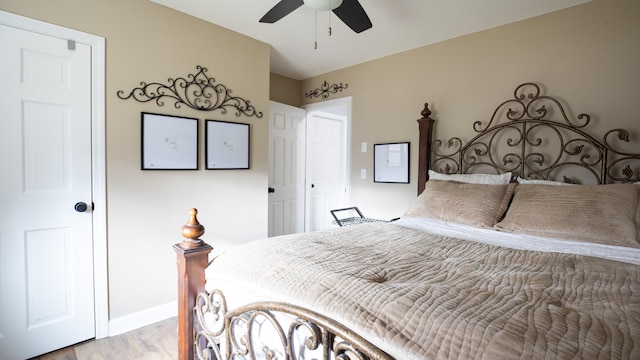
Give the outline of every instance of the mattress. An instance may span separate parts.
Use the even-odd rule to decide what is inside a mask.
[[[305,307],[337,320],[397,359],[536,358],[640,359],[640,255],[633,249],[510,234],[425,220],[403,219],[392,223],[373,223],[259,240],[236,248],[216,258],[207,269],[207,290],[218,289],[225,293],[229,307],[253,301],[276,300]]]

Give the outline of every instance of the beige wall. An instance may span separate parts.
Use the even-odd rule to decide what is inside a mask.
[[[267,236],[267,131],[269,80],[269,46],[265,44],[160,6],[146,0],[3,0],[0,4],[2,10],[101,36],[106,38],[106,111],[109,285],[110,320],[177,300],[175,255],[171,246],[180,241],[180,227],[187,221],[189,207],[198,207],[201,220],[206,227],[205,239],[215,247],[218,239],[240,242]],[[204,118],[251,123],[251,170],[221,171],[203,170],[204,154],[200,154],[201,171],[140,171],[140,115],[142,111],[200,118],[200,148],[203,148]],[[250,100],[257,110],[264,112],[263,118],[236,116],[231,109],[224,115],[220,111],[203,112],[184,107],[177,109],[170,104],[160,107],[153,102],[145,103],[120,99],[115,95],[118,90],[130,91],[142,81],[166,83],[168,77],[185,77],[196,72],[196,64],[207,67],[209,76],[233,90],[233,95]]]
[[[272,73],[270,75],[270,90],[269,94],[270,100],[297,107],[301,106],[301,82],[284,76]]]
[[[542,85],[548,95],[558,96],[569,104],[567,110],[574,116],[584,111],[592,115],[591,129],[600,137],[606,130],[616,127],[627,127],[636,143],[640,140],[640,69],[640,0],[597,0],[596,1],[550,14],[436,44],[340,70],[302,81],[302,89],[315,88],[325,80],[331,83],[348,83],[349,87],[337,96],[353,96],[351,202],[372,217],[391,218],[402,215],[416,196],[417,162],[417,122],[424,102],[429,102],[436,120],[435,137],[446,140],[452,136],[472,137],[472,121],[489,119],[497,105],[512,97],[516,86],[525,82],[536,82]],[[372,174],[372,152],[362,153],[359,146],[363,142],[370,144],[398,141],[411,141],[411,184],[382,184],[360,179],[360,168],[366,168]],[[306,102],[313,101],[300,96]]]

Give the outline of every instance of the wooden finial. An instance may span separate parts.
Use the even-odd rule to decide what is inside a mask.
[[[427,103],[424,104],[424,108],[421,112],[422,117],[425,118],[429,118],[429,117],[431,114],[431,112],[428,107],[429,104]]]
[[[178,245],[185,249],[189,249],[201,246],[203,245],[203,241],[198,238],[203,235],[205,231],[204,226],[200,224],[197,218],[198,209],[191,208],[189,212],[189,219],[187,223],[181,227],[181,233],[185,239]]]

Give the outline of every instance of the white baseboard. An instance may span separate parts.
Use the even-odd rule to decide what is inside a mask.
[[[138,312],[109,320],[109,336],[115,336],[130,331],[173,317],[177,316],[177,310],[178,308],[177,301],[168,303]]]

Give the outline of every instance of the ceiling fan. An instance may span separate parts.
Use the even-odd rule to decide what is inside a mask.
[[[372,23],[363,8],[357,0],[281,0],[258,21],[264,23],[274,23],[295,10],[304,4],[314,9],[324,11],[332,10],[340,19],[356,33],[360,33],[372,27]]]

